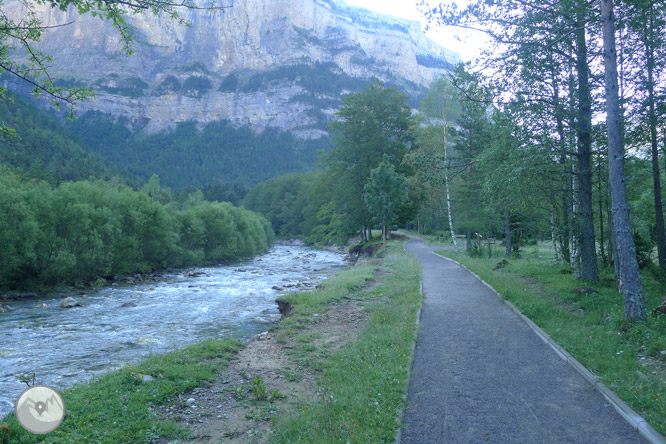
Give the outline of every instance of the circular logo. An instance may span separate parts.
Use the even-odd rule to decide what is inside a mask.
[[[65,414],[65,405],[62,397],[57,391],[50,387],[42,385],[37,385],[28,388],[21,394],[16,402],[15,409],[16,418],[21,426],[29,432],[36,434],[45,434],[54,430],[60,425],[64,418]]]

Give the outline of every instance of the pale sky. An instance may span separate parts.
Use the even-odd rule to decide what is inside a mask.
[[[443,28],[430,30],[427,34],[430,38],[442,46],[460,54],[465,61],[469,61],[477,56],[484,44],[486,40],[482,33],[464,30],[452,27]],[[419,21],[425,24],[425,20],[416,7],[417,0],[346,0],[347,4],[398,17]],[[430,4],[434,6],[440,2],[437,0],[431,0]],[[463,0],[455,0],[461,6],[467,2]]]

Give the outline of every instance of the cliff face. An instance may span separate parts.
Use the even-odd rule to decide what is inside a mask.
[[[359,89],[362,81],[375,77],[398,84],[407,92],[414,93],[431,82],[457,61],[457,56],[428,40],[417,23],[372,13],[330,0],[235,0],[230,10],[183,10],[183,16],[191,26],[182,26],[167,18],[157,18],[151,15],[134,15],[128,21],[134,33],[134,55],[127,57],[117,33],[110,25],[88,15],[80,16],[73,10],[64,12],[41,6],[41,13],[45,26],[71,24],[46,31],[39,48],[53,55],[56,60],[51,72],[65,84],[87,84],[95,88],[97,100],[79,105],[79,111],[96,110],[115,115],[126,115],[136,125],[153,132],[181,121],[195,120],[202,123],[226,119],[238,125],[249,125],[258,129],[269,126],[292,131],[303,137],[317,137],[323,133],[325,121],[334,111],[342,94]],[[11,14],[21,14],[22,4],[15,0],[4,7]]]

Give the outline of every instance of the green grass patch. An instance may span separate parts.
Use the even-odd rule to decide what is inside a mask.
[[[321,395],[319,399],[298,404],[294,413],[276,423],[271,440],[277,443],[309,442],[314,443],[352,442],[357,443],[385,443],[394,441],[400,409],[404,407],[404,399],[408,383],[408,370],[411,348],[416,336],[416,315],[421,303],[419,286],[420,274],[418,263],[412,255],[403,251],[403,243],[392,241],[387,246],[387,255],[379,265],[369,264],[358,266],[327,281],[323,287],[313,292],[290,295],[289,299],[293,306],[292,316],[281,323],[280,330],[287,324],[299,322],[293,319],[305,316],[313,323],[316,318],[311,314],[325,311],[326,305],[346,297],[365,301],[369,320],[359,336],[331,354],[315,350],[298,350],[305,357],[309,356],[314,369],[319,372],[317,382]],[[374,279],[373,285],[366,285]]]
[[[104,375],[90,382],[79,385],[61,392],[66,406],[66,418],[58,429],[46,435],[34,435],[23,430],[18,424],[13,413],[3,419],[9,424],[9,442],[13,444],[42,443],[56,443],[137,444],[157,442],[161,439],[187,438],[191,432],[172,421],[163,421],[154,411],[155,407],[171,402],[181,394],[212,381],[220,370],[225,367],[242,346],[240,342],[233,340],[207,340],[200,343],[163,355],[154,355],[141,362]],[[153,380],[143,381],[143,375],[150,375]]]
[[[660,433],[666,433],[666,316],[649,315],[647,322],[632,325],[623,320],[623,297],[615,287],[612,270],[602,270],[600,283],[588,284],[576,280],[569,269],[554,264],[552,250],[542,245],[526,248],[521,259],[509,259],[510,265],[495,269],[503,256],[499,255],[491,259],[470,257],[466,254],[445,250],[437,252],[463,264],[478,275],[545,331],[559,344],[596,375],[623,400],[639,413]],[[660,302],[666,289],[663,283],[656,281],[651,273],[643,273],[643,283],[648,311],[654,309]],[[584,284],[597,289],[599,293],[579,294],[574,290]]]

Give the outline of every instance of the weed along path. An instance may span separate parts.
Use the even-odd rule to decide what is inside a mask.
[[[546,344],[483,283],[466,270],[453,262],[433,254],[434,247],[425,246],[420,238],[411,237],[405,248],[416,255],[421,265],[424,296],[420,329],[416,345],[406,408],[400,440],[402,444],[455,443],[578,443],[621,444],[646,442],[587,381],[577,373]]]

